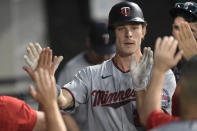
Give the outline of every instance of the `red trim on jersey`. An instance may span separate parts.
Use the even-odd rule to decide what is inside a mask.
[[[168,114],[164,113],[159,110],[156,110],[151,113],[150,114],[147,119],[147,123],[146,125],[147,129],[151,129],[157,127],[161,125],[163,125],[175,120],[179,120],[180,119],[179,117],[175,117]]]
[[[75,108],[75,98],[73,94],[68,88],[64,87],[61,88],[64,89],[68,91],[71,95],[73,99],[73,107],[71,107],[71,110]]]
[[[0,130],[3,131],[19,131],[17,130],[24,131],[29,131],[33,130],[34,127],[36,123],[37,117],[37,113],[28,105],[23,101],[20,100],[13,97],[5,96],[0,96]]]
[[[112,61],[113,63],[116,68],[123,73],[131,72],[129,71],[131,70],[125,71],[124,71],[118,67],[119,66],[115,63],[114,58],[113,56]]]

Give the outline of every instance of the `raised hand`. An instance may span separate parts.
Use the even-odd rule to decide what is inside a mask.
[[[37,66],[38,61],[40,53],[41,53],[42,49],[40,45],[38,44],[40,43],[36,43],[34,47],[34,44],[33,43],[29,43],[29,46],[27,48],[27,55],[24,55],[24,59],[27,64],[29,65],[32,70],[36,70],[35,69]]]
[[[153,62],[153,52],[152,52],[150,47],[146,48],[145,46],[144,51],[142,58],[140,59],[139,63],[136,63],[136,58],[135,54],[133,55],[132,56],[130,68],[131,77],[132,77],[133,86],[135,91],[138,91],[146,89],[148,82],[148,78],[150,74],[152,68]]]
[[[33,72],[29,67],[25,66],[23,68],[29,75],[32,79],[33,80],[35,81],[34,76],[35,78],[35,71],[39,69],[40,68],[42,68],[48,70],[49,74],[53,76],[55,72],[55,66],[58,60],[57,56],[54,56],[53,61],[52,58],[52,50],[50,48],[46,48],[45,50],[45,48],[41,51],[37,66]]]
[[[197,41],[196,41],[189,25],[187,22],[183,22],[182,24],[181,22],[180,29],[179,33],[175,34],[177,39],[179,43],[178,45],[180,50],[183,50],[183,56],[187,59],[185,60],[189,60],[193,55],[197,54]]]
[[[178,62],[182,57],[183,52],[182,50],[180,51],[176,54],[175,55],[177,47],[178,43],[179,42],[172,37],[164,37],[163,39],[159,38],[156,41],[155,47],[154,60],[154,68],[159,71],[163,73],[164,72],[165,72],[169,69],[176,65]]]
[[[33,98],[45,107],[47,108],[49,106],[54,103],[57,103],[57,99],[56,84],[54,76],[52,76],[50,75],[48,70],[46,69],[40,68],[36,70],[35,73],[34,77],[36,86],[36,91],[35,88],[32,86],[30,86],[30,93]]]
[[[30,43],[28,47],[27,48],[27,55],[24,55],[24,59],[27,64],[28,64],[32,71],[34,71],[36,69],[38,62],[39,57],[42,50],[42,49],[39,43],[34,43],[36,44]],[[56,70],[63,59],[63,56],[59,56],[58,58],[57,56],[57,62],[55,66],[55,72]]]

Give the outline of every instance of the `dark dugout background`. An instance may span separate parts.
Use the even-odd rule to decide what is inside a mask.
[[[89,16],[89,5],[88,0],[57,0],[59,1],[53,0],[46,0],[46,10],[48,26],[48,35],[49,43],[54,52],[55,55],[64,55],[64,60],[61,64],[56,74],[56,78],[59,72],[67,61],[80,52],[86,49],[85,44],[85,40],[88,33],[88,27],[91,21]],[[142,9],[144,13],[145,18],[148,23],[147,30],[147,34],[143,43],[142,42],[142,47],[147,46],[151,46],[153,49],[156,38],[159,36],[171,35],[171,29],[172,19],[170,18],[169,11],[175,1],[176,0],[131,0],[134,2],[138,3]]]

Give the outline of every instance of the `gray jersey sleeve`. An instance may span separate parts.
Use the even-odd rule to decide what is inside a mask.
[[[73,97],[74,101],[74,107],[78,107],[80,105],[78,104],[83,104],[87,103],[89,91],[90,90],[91,76],[90,72],[89,72],[88,68],[86,68],[82,70],[77,73],[72,81],[67,84],[66,84],[62,87],[64,88],[70,92]]]
[[[69,71],[69,68],[67,66],[66,64],[60,73],[60,75],[58,77],[57,83],[61,86],[62,86],[66,83],[70,82],[72,77],[73,77],[73,75],[71,71],[70,69]]]
[[[165,79],[162,91],[162,109],[163,109],[169,113],[170,115],[171,113],[172,101],[172,97],[175,91],[176,87],[176,82],[174,74],[172,71],[173,70],[168,70],[166,73]]]

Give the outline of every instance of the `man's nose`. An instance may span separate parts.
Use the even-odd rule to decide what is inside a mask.
[[[132,31],[130,29],[126,29],[126,35],[128,38],[132,37]]]

